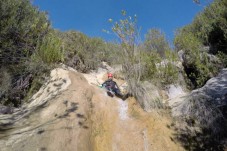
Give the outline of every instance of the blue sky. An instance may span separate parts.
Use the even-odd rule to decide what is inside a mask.
[[[153,28],[157,28],[161,30],[166,34],[166,38],[171,42],[174,37],[174,33],[176,29],[185,25],[191,23],[196,14],[202,10],[206,4],[198,5],[193,2],[193,0],[33,0],[33,5],[38,6],[40,10],[47,11],[53,27],[62,31],[73,30],[81,31],[87,35],[93,37],[100,37],[106,40],[113,40],[117,38],[113,35],[102,32],[103,29],[107,30],[111,30],[111,25],[108,21],[109,18],[112,18],[115,22],[121,18],[121,10],[126,10],[128,15],[132,16],[136,14],[138,17],[138,26],[141,27],[141,36],[142,40],[149,29]]]

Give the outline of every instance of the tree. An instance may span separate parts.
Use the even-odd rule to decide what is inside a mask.
[[[160,55],[163,59],[165,56],[165,51],[170,50],[170,48],[168,42],[166,40],[164,33],[163,34],[160,30],[156,29],[150,29],[146,35],[146,38],[144,43],[145,47],[146,50],[149,51],[155,51],[160,54]]]
[[[126,75],[127,79],[132,79],[135,81],[139,82],[141,77],[141,72],[139,67],[140,65],[140,51],[138,48],[139,30],[137,26],[137,18],[136,14],[134,17],[129,16],[128,18],[126,15],[126,11],[123,10],[122,13],[122,17],[123,15],[124,19],[122,19],[118,22],[115,22],[112,28],[113,31],[119,39],[121,44],[122,50],[121,56],[122,64],[123,69]],[[128,72],[131,71],[132,73]],[[111,20],[110,20],[111,22],[113,21]]]
[[[119,39],[121,44],[122,50],[121,57],[123,69],[126,75],[126,77],[129,77],[129,79],[134,79],[134,80],[139,82],[140,80],[141,75],[140,70],[135,66],[140,66],[140,51],[138,48],[139,30],[137,26],[137,19],[136,15],[133,17],[129,16],[128,18],[126,15],[126,11],[123,10],[122,13],[122,17],[123,15],[124,19],[122,19],[118,22],[115,22],[112,28],[112,29],[115,34]],[[134,74],[129,73],[129,71],[133,72]],[[108,21],[112,22],[112,18]]]
[[[128,92],[136,98],[139,103],[142,107],[143,108],[148,110],[156,108],[159,108],[163,105],[159,101],[155,99],[153,101],[152,99],[150,91],[150,82],[149,84],[143,81],[142,82],[145,67],[146,67],[143,63],[142,58],[144,53],[141,52],[141,50],[139,40],[140,39],[139,34],[139,29],[137,26],[137,18],[136,14],[134,17],[129,16],[127,17],[125,11],[122,11],[122,15],[124,19],[122,19],[119,21],[114,23],[112,29],[118,38],[120,42],[122,52],[119,52],[119,57],[121,61],[122,65],[122,69],[124,76],[124,77],[127,82],[128,88]],[[153,67],[153,62],[149,63],[149,67]],[[148,61],[146,62],[147,64],[150,60],[151,59],[147,58]],[[111,20],[110,18],[110,22],[114,22]]]

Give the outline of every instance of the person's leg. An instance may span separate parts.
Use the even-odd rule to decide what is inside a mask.
[[[119,89],[115,89],[117,88],[113,89],[114,92],[116,96],[122,98],[123,96]]]
[[[124,95],[123,94],[122,100],[126,100],[129,96],[129,93],[128,93]]]
[[[114,95],[112,89],[109,87],[105,87],[107,91],[108,96],[113,97]]]
[[[114,92],[116,96],[122,99],[122,100],[126,100],[129,96],[129,93],[128,93],[124,95],[121,93],[119,89],[113,89]]]

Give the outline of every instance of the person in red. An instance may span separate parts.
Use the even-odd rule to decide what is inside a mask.
[[[100,86],[103,87],[104,87],[108,90],[114,92],[116,96],[124,100],[128,98],[128,94],[124,95],[121,93],[119,88],[116,82],[114,81],[113,80],[113,75],[110,73],[108,73],[108,79]]]

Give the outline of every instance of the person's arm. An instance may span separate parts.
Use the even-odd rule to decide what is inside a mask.
[[[115,88],[119,89],[120,91],[120,89],[116,82],[114,82],[115,84]]]
[[[104,83],[99,86],[101,87],[105,86],[107,81],[104,82]]]

